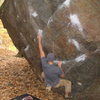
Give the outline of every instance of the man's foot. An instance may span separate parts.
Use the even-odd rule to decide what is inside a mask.
[[[47,85],[46,89],[49,93],[51,91],[51,87],[48,87]]]
[[[72,98],[72,96],[65,96],[65,100],[71,100]]]

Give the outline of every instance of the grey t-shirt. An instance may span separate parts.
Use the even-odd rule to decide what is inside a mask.
[[[52,65],[48,64],[47,60],[44,56],[42,59],[41,57],[42,66],[45,76],[46,85],[49,86],[54,86],[58,84],[60,79],[60,75],[63,73],[61,69],[57,66],[56,67],[53,63]]]

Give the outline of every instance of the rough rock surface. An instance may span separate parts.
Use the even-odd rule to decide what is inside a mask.
[[[100,94],[99,96],[100,92],[100,78],[98,79],[96,79],[93,84],[84,91],[84,93],[82,93],[75,97],[74,100],[100,100]]]
[[[83,91],[85,89],[93,83],[94,79],[100,76],[100,27],[100,1],[98,0],[5,0],[5,1],[1,8],[1,12],[0,16],[3,22],[5,28],[7,28],[9,34],[13,41],[15,45],[19,50],[26,58],[30,63],[32,66],[37,63],[36,72],[41,72],[41,68],[39,62],[38,64],[39,56],[39,55],[37,43],[37,39],[36,39],[38,30],[42,30],[43,32],[43,46],[45,50],[46,53],[50,52],[54,52],[58,59],[63,60],[65,64],[63,64],[63,68],[65,72],[66,77],[64,78],[71,80],[73,84],[73,90],[75,93]]]

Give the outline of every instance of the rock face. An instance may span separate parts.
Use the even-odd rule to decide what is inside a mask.
[[[82,93],[75,97],[74,100],[100,100],[100,95],[99,97],[100,91],[100,79],[96,79],[92,85],[83,92],[85,93]]]
[[[100,76],[100,72],[99,68],[100,64],[100,15],[100,1],[98,0],[5,0],[5,1],[1,8],[1,12],[0,16],[3,22],[5,28],[7,28],[9,34],[13,41],[15,45],[19,50],[22,53],[32,66],[34,66],[34,64],[37,64],[38,68],[35,68],[37,72],[41,73],[41,69],[39,61],[39,54],[37,42],[37,32],[40,30],[44,31],[43,32],[43,47],[46,53],[50,52],[54,52],[54,53],[58,59],[62,60],[64,62],[63,67],[63,68],[65,72],[65,78],[71,80],[73,84],[73,90],[76,94],[78,91],[78,93],[82,91],[92,84],[95,79],[96,78]]]

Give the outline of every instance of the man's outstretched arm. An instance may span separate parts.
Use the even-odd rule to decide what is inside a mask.
[[[37,40],[38,38],[38,43],[40,54],[41,59],[43,57],[45,57],[45,55],[42,45],[42,34],[38,34]]]

